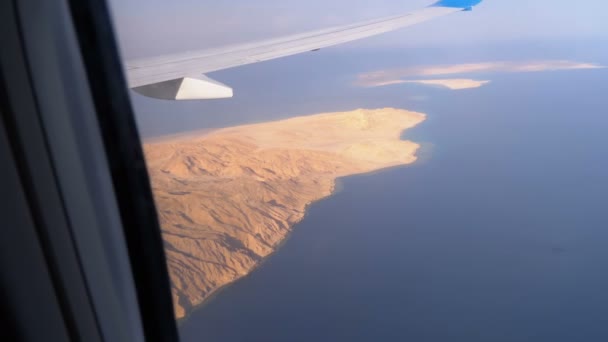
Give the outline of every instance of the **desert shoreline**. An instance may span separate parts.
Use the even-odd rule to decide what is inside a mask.
[[[298,223],[305,219],[310,206],[334,195],[339,179],[352,175],[365,174],[413,163],[420,145],[400,138],[405,131],[426,120],[424,114],[391,108],[378,109],[311,115],[276,121],[218,129],[199,136],[186,135],[176,139],[148,142],[144,145],[165,242],[176,317],[180,323],[185,321],[191,313],[203,307],[229,285],[247,276],[260,267],[288,240]]]

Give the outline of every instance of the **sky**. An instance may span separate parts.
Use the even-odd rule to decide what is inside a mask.
[[[123,54],[126,59],[152,56],[272,37],[389,15],[423,7],[434,2],[426,0],[309,0],[305,1],[283,0],[238,0],[220,1],[198,0],[111,0],[115,21]],[[471,13],[461,13],[374,38],[347,44],[341,48],[362,47],[412,47],[471,44],[483,42],[553,40],[608,40],[608,22],[605,18],[608,11],[608,3],[604,0],[590,0],[579,2],[552,0],[519,1],[511,0],[485,0]]]

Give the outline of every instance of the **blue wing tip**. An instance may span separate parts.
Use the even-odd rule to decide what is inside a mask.
[[[470,10],[475,6],[482,2],[482,0],[440,0],[431,6],[442,7],[459,8],[463,8],[463,10]]]

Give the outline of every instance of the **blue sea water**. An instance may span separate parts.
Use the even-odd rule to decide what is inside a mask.
[[[608,341],[608,84],[608,70],[587,70],[478,76],[493,82],[483,88],[454,91],[411,85],[366,89],[343,86],[354,68],[365,69],[366,62],[353,62],[334,78],[313,70],[297,70],[292,73],[309,73],[299,84],[294,74],[271,82],[272,96],[259,87],[229,104],[211,103],[209,110],[228,114],[209,119],[208,126],[219,126],[310,113],[363,107],[372,108],[389,106],[423,111],[429,119],[403,136],[423,144],[420,161],[412,165],[341,179],[341,190],[332,197],[312,205],[305,219],[297,225],[287,242],[260,269],[225,289],[179,326],[183,341],[227,342],[238,341],[412,341],[599,342]],[[271,66],[264,65],[243,71],[252,75],[266,73]],[[299,63],[297,59],[274,67],[292,70]],[[294,87],[285,90],[280,83],[289,77]],[[568,51],[559,50],[556,57],[567,57]],[[267,99],[255,104],[256,96]]]

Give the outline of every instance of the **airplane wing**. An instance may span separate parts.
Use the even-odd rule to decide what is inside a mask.
[[[129,87],[141,94],[155,98],[175,100],[228,98],[234,96],[231,88],[204,75],[205,73],[297,54],[327,47],[372,36],[410,26],[452,13],[469,10],[483,0],[442,0],[428,7],[398,15],[294,35],[251,43],[139,60],[127,61],[126,66]]]

